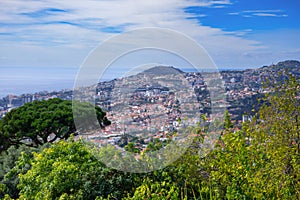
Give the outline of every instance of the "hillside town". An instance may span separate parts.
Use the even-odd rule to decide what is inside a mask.
[[[213,87],[208,88],[208,81],[214,81],[215,74],[207,72],[182,72],[181,70],[171,67],[159,66],[136,75],[131,76],[98,83],[94,94],[95,98],[95,104],[105,110],[108,118],[113,123],[100,132],[92,133],[88,137],[100,144],[107,143],[112,144],[118,147],[123,147],[134,140],[138,150],[145,150],[148,144],[155,139],[161,142],[165,142],[169,140],[175,140],[180,138],[179,132],[187,127],[198,123],[201,115],[205,115],[209,123],[213,117],[211,108],[214,103],[216,108],[224,109],[228,109],[233,123],[239,125],[244,121],[251,119],[253,113],[257,111],[261,103],[259,99],[264,94],[270,92],[270,88],[264,83],[268,80],[274,83],[286,79],[288,74],[292,74],[299,79],[300,75],[300,62],[296,61],[285,61],[278,64],[255,69],[222,71],[217,78],[221,79],[223,84],[224,99],[221,98],[214,102],[211,90],[218,89],[218,84],[212,84]],[[73,90],[63,90],[56,92],[41,92],[33,94],[13,95],[9,95],[0,100],[0,117],[4,117],[7,112],[28,102],[39,100],[45,100],[53,98],[60,98],[66,100],[73,100]]]

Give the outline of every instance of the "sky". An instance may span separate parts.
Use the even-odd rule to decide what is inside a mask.
[[[296,0],[86,0],[82,1],[66,0],[0,0],[0,75],[0,89],[10,92],[9,83],[18,81],[21,86],[23,81],[35,80],[37,85],[50,85],[54,83],[59,87],[59,80],[68,79],[70,84],[65,87],[70,86],[79,68],[92,50],[111,37],[136,29],[147,27],[167,28],[184,34],[191,38],[204,48],[218,67],[222,69],[234,69],[255,68],[285,60],[300,60],[300,42],[299,38],[300,32],[300,1]]]

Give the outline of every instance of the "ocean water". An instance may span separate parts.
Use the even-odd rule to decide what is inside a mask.
[[[52,67],[53,68],[35,67],[0,67],[0,97],[4,97],[8,94],[13,94],[18,95],[28,93],[33,93],[41,91],[57,91],[63,89],[69,89],[73,88],[74,82],[78,69],[74,68]]]
[[[79,68],[73,67],[0,67],[0,98],[1,98],[9,94],[20,95],[20,94],[33,93],[41,91],[59,91],[63,89],[73,89],[74,84]],[[99,77],[99,80],[104,81],[110,80],[124,76],[131,69],[125,68],[110,68],[106,70],[102,77]],[[193,68],[186,68],[180,70],[187,72],[192,72],[197,71]]]
[[[9,94],[19,95],[29,93],[33,93],[43,91],[59,91],[63,89],[73,89],[77,74],[81,68],[69,67],[0,67],[0,98],[1,98]],[[128,69],[124,68],[124,69],[118,68],[120,69],[110,69],[105,72],[101,78],[99,74],[99,80],[104,81],[112,80],[112,79],[120,77],[125,74]]]

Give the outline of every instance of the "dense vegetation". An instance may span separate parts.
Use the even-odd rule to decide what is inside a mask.
[[[15,146],[19,146],[23,144],[33,147],[37,147],[46,143],[52,143],[58,140],[69,138],[71,134],[76,134],[76,130],[74,122],[72,106],[72,101],[68,101],[56,98],[46,101],[46,100],[27,103],[20,107],[9,112],[4,118],[0,120],[0,151],[4,150],[13,145]],[[95,107],[98,123],[103,127],[110,124],[106,117],[106,113],[102,111],[99,107]],[[88,112],[90,107],[84,103],[75,102],[76,104],[76,110],[84,119],[84,114]]]
[[[201,132],[188,150],[175,162],[163,169],[144,174],[134,174],[117,171],[106,167],[94,156],[92,149],[81,140],[75,141],[71,137],[68,141],[62,140],[48,146],[41,146],[37,149],[21,146],[17,148],[12,146],[1,154],[0,171],[0,197],[7,199],[11,197],[21,199],[133,199],[137,200],[144,199],[300,199],[300,112],[299,95],[300,85],[293,77],[288,82],[274,86],[274,94],[265,97],[264,102],[269,102],[262,106],[252,121],[244,123],[242,129],[237,131],[233,128],[227,112],[225,119],[225,128],[214,150],[204,157],[199,156],[199,144],[203,139]],[[102,148],[98,154],[107,153],[108,149]]]

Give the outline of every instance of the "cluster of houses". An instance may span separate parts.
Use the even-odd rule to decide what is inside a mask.
[[[124,135],[129,134],[143,138],[143,142],[136,143],[140,149],[146,148],[148,142],[155,138],[161,141],[177,138],[174,134],[184,126],[183,119],[190,116],[195,117],[206,113],[208,121],[210,118],[212,102],[211,98],[211,91],[212,87],[209,88],[207,83],[209,75],[203,76],[203,73],[195,72],[182,73],[178,71],[172,75],[172,74],[157,75],[158,79],[154,76],[148,77],[139,75],[128,78],[123,78],[99,83],[96,87],[96,91],[88,91],[88,96],[94,95],[95,103],[106,111],[108,119],[113,123],[100,132],[96,132],[88,136],[101,143],[109,143],[115,145],[119,148],[120,141],[124,139]],[[213,103],[221,108],[226,107],[234,120],[237,122],[245,121],[251,119],[251,114],[247,113],[247,109],[251,107],[256,99],[262,94],[270,92],[269,87],[262,87],[262,82],[269,78],[278,79],[282,78],[279,74],[284,71],[284,67],[273,66],[255,69],[224,71],[220,71],[220,78],[222,81],[226,99],[221,98],[216,102]],[[13,95],[9,95],[0,100],[0,118],[12,109],[20,106],[25,103],[37,100],[44,100],[52,98],[59,98],[69,100],[73,98],[73,90],[64,90],[57,92],[42,92],[34,94]],[[294,75],[300,78],[300,67],[291,68]],[[185,82],[189,84],[190,90],[185,90],[187,86],[180,86]],[[190,96],[194,96],[193,101],[185,102]],[[214,89],[218,89],[218,84],[213,84]],[[161,84],[161,80],[165,80],[165,85]],[[146,81],[139,81],[144,77]],[[300,64],[292,62],[291,65]],[[211,80],[213,80],[213,74],[211,74]]]

